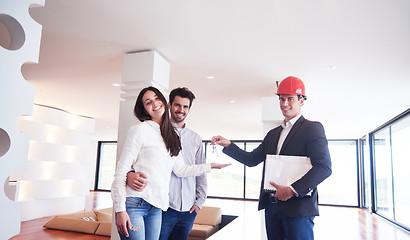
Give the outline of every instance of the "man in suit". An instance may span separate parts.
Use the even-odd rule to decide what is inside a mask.
[[[313,229],[314,223],[314,217],[319,215],[317,185],[331,175],[331,160],[328,148],[328,144],[322,124],[305,119],[301,114],[301,109],[306,99],[304,83],[298,78],[291,76],[281,81],[278,87],[277,94],[279,96],[281,112],[285,118],[281,125],[269,131],[259,146],[251,152],[244,151],[227,139],[221,136],[216,136],[211,139],[212,143],[224,146],[223,152],[238,161],[248,166],[255,166],[262,162],[264,166],[259,203],[259,210],[265,209],[265,221],[268,240],[307,240],[314,239]],[[265,161],[267,155],[305,156],[310,158],[312,167],[304,176],[289,186],[282,186],[270,181],[275,188],[277,193],[269,193],[263,190],[265,169]]]

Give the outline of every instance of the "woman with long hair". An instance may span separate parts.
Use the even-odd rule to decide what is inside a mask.
[[[114,207],[116,214],[116,223],[121,239],[155,240],[159,238],[161,224],[162,210],[167,210],[169,203],[168,197],[170,176],[172,171],[179,177],[198,176],[209,172],[211,168],[218,169],[225,167],[230,164],[219,164],[215,163],[196,165],[185,165],[179,154],[181,150],[181,145],[179,137],[170,122],[168,108],[166,100],[162,93],[154,87],[147,87],[140,92],[137,98],[134,110],[134,114],[142,122],[131,127],[127,135],[121,156],[117,164],[114,181],[112,185],[112,196]],[[149,179],[147,185],[143,191],[137,192],[126,185],[126,175],[131,170],[138,172],[143,172]]]

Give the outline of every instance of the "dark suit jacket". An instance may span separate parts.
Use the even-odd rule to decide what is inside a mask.
[[[278,202],[281,210],[289,217],[300,217],[319,216],[317,185],[331,175],[331,160],[328,148],[328,144],[322,123],[306,120],[302,115],[295,123],[285,140],[280,151],[279,155],[302,156],[306,156],[311,159],[312,167],[303,177],[291,185],[299,193],[299,197],[294,196],[288,200]],[[280,134],[282,127],[280,126],[269,131],[260,145],[251,152],[245,152],[233,143],[228,147],[223,149],[223,152],[240,162],[251,167],[263,162],[263,172],[260,196],[259,205],[259,210],[264,209],[269,200],[267,195],[263,191],[266,154],[270,154],[275,155]]]

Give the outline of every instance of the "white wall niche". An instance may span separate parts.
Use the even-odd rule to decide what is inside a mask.
[[[21,25],[16,19],[9,15],[0,13],[0,46],[1,46],[6,49],[11,50],[17,50],[21,48],[24,44],[26,36],[22,26]]]
[[[10,138],[8,134],[4,129],[0,128],[0,157],[6,154],[8,151],[10,147]]]

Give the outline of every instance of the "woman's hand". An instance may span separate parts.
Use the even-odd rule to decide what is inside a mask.
[[[230,164],[215,163],[211,163],[211,169],[221,169],[226,167],[232,164],[228,163]]]
[[[131,222],[129,216],[127,212],[123,211],[124,212],[117,212],[116,221],[117,228],[119,232],[123,235],[127,237],[129,237],[128,230],[129,229],[131,228]]]

